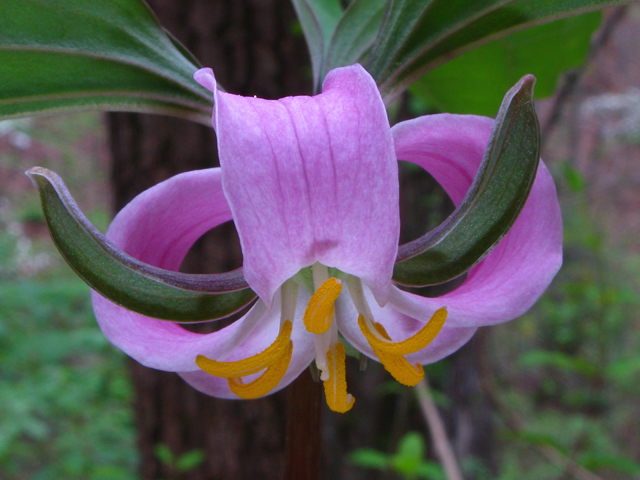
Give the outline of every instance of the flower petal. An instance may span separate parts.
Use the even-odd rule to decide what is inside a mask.
[[[148,190],[137,197],[117,215],[107,233],[107,237],[125,252],[147,263],[167,269],[177,270],[185,255],[195,240],[208,230],[232,218],[222,190],[220,169],[209,169],[178,175]],[[116,305],[94,292],[92,296],[95,314],[101,328],[110,341],[142,364],[153,368],[170,371],[198,371],[195,359],[198,354],[226,361],[225,356],[250,356],[265,348],[276,338],[280,319],[279,307],[269,309],[260,301],[242,318],[222,330],[209,334],[193,333],[174,323],[158,320],[134,313]],[[297,352],[305,348],[305,342],[313,349],[313,341],[301,326],[298,336]],[[251,334],[250,340],[245,340]]]
[[[312,97],[289,97],[274,101],[245,97],[219,92],[215,93],[215,124],[225,192],[233,213],[243,250],[245,279],[261,298],[269,304],[278,287],[302,268],[319,262],[359,277],[369,285],[379,302],[386,303],[397,247],[399,227],[397,164],[385,108],[374,81],[360,65],[333,70],[327,75],[322,94]],[[195,78],[207,88],[215,85],[211,70],[199,70]]]
[[[438,308],[446,306],[450,315],[445,325],[451,327],[473,327],[496,324],[516,318],[528,310],[543,293],[562,264],[562,221],[555,186],[547,167],[541,162],[529,197],[519,217],[507,235],[478,265],[471,269],[465,282],[451,293],[435,298],[425,298],[395,289],[390,301],[395,308],[414,318],[431,315]],[[392,130],[397,158],[418,164],[431,174],[442,186],[456,205],[461,201],[470,185],[481,161],[489,136],[493,121],[484,117],[442,114],[422,117],[396,125]]]

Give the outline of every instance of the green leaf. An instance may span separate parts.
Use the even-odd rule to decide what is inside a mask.
[[[190,54],[164,31],[147,5],[140,0],[3,0],[0,6],[0,118],[91,109],[134,111],[170,114],[209,124],[212,105],[211,95],[194,81],[192,76],[198,65]]]
[[[539,160],[540,139],[539,126],[532,98],[535,78],[529,75],[520,80],[506,95],[498,113],[481,165],[467,194],[455,211],[440,225],[420,238],[400,246],[393,277],[395,281],[405,285],[420,286],[442,283],[457,277],[467,271],[487,254],[508,231],[517,218],[527,199],[537,171]]]
[[[504,91],[508,90],[520,78],[529,72],[537,77],[535,98],[543,98],[552,94],[561,73],[582,64],[585,60],[589,51],[591,36],[598,27],[602,16],[599,11],[573,17],[542,25],[510,35],[473,50],[429,72],[410,87],[411,93],[442,111],[448,112],[494,116]]]
[[[586,468],[593,471],[606,468],[618,472],[624,473],[636,478],[640,478],[640,463],[634,461],[628,458],[617,455],[603,453],[601,454],[584,454],[580,456],[580,464]]]
[[[377,35],[385,10],[386,0],[354,0],[347,9],[337,25],[328,47],[327,58],[324,73],[338,67],[347,66],[361,61],[366,52],[370,49]]]
[[[356,450],[349,455],[350,462],[361,467],[382,470],[386,469],[389,464],[389,456],[386,454],[377,450],[364,448]]]
[[[343,10],[339,0],[291,0],[295,9],[308,45],[313,69],[314,89],[317,92],[320,86],[322,68],[329,42],[343,13]]]
[[[425,447],[424,440],[420,434],[416,432],[408,432],[402,439],[398,447],[398,452],[392,457],[392,464],[395,470],[405,476],[410,478],[415,477],[423,462]]]
[[[181,455],[175,463],[175,467],[178,471],[185,472],[192,470],[202,463],[206,458],[204,453],[200,450],[193,450]]]
[[[154,453],[161,463],[168,466],[172,466],[174,461],[174,457],[173,453],[169,447],[165,444],[157,444],[154,449]]]
[[[571,192],[575,193],[579,193],[583,191],[586,187],[586,180],[583,174],[575,167],[567,162],[565,162],[560,165],[560,170],[563,176],[565,182]]]
[[[556,20],[616,5],[632,3],[628,0],[390,0],[388,7],[367,68],[376,80],[386,101],[390,101],[427,72],[466,52],[512,33]]]
[[[164,270],[139,261],[121,251],[105,238],[86,218],[78,208],[63,182],[58,175],[44,168],[35,167],[26,172],[40,192],[42,205],[52,238],[63,257],[81,278],[95,290],[108,299],[128,309],[151,317],[182,322],[200,321],[225,317],[241,309],[254,299],[256,295],[248,288],[240,269],[226,274],[202,275],[186,274]]]

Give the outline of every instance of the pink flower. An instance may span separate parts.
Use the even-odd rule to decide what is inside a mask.
[[[383,102],[373,80],[359,64],[330,71],[324,83],[322,94],[312,97],[291,97],[272,101],[218,92],[211,69],[198,70],[194,78],[214,93],[214,124],[217,134],[221,168],[190,172],[171,178],[136,197],[114,220],[106,236],[127,253],[145,262],[175,271],[193,242],[207,230],[233,218],[242,244],[245,278],[259,298],[247,314],[226,328],[210,334],[191,333],[176,324],[135,314],[94,293],[94,309],[102,330],[113,343],[145,366],[179,373],[188,383],[207,394],[224,398],[253,398],[277,391],[292,381],[314,360],[320,371],[330,409],[343,412],[350,409],[354,400],[347,392],[344,349],[339,333],[359,351],[381,362],[398,381],[413,386],[423,377],[422,364],[432,363],[454,352],[469,340],[479,326],[496,324],[516,318],[528,310],[548,286],[561,264],[562,226],[555,188],[547,168],[541,163],[528,200],[513,228],[481,262],[471,269],[465,282],[451,293],[432,299],[405,292],[391,282],[398,249],[399,223],[397,159],[415,162],[434,176],[457,205],[462,200],[478,168],[493,125],[492,119],[474,116],[434,115],[403,122],[390,129]]]

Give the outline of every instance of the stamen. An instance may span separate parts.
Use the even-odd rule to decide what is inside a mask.
[[[215,376],[226,378],[231,378],[240,377],[256,373],[268,367],[277,360],[286,355],[286,350],[290,341],[292,329],[292,321],[285,321],[276,340],[262,352],[242,360],[229,362],[222,362],[210,359],[199,354],[196,359],[196,364],[205,372]]]
[[[372,332],[366,320],[363,315],[359,316],[358,321],[360,328],[371,346],[387,353],[398,355],[405,355],[414,353],[424,348],[433,341],[441,330],[447,317],[447,309],[444,307],[436,311],[428,323],[421,329],[417,333],[403,341],[397,342],[393,342],[386,336],[387,340],[381,339]],[[375,324],[376,330],[379,324]]]
[[[385,352],[371,345],[376,355],[387,371],[400,383],[407,386],[416,386],[424,377],[424,370],[421,364],[411,365],[403,356]],[[391,340],[387,332],[381,324],[376,323],[375,327],[378,333],[387,340]]]
[[[329,348],[327,355],[329,378],[324,383],[324,387],[327,404],[330,409],[339,413],[344,413],[350,410],[353,406],[355,399],[352,395],[347,393],[346,374],[346,356],[345,349],[342,343],[337,342],[333,348]]]
[[[285,322],[285,321],[289,321],[293,322],[295,316],[299,289],[297,284],[291,280],[287,280],[281,287],[281,321],[280,323],[281,329]]]
[[[335,313],[335,309],[334,304],[342,290],[342,284],[340,280],[333,277],[327,280],[319,287],[311,298],[305,311],[303,319],[307,331],[316,334],[321,334],[328,331]]]
[[[293,346],[293,342],[289,341],[283,354],[274,361],[259,378],[247,384],[243,383],[241,378],[229,378],[228,381],[230,390],[238,396],[244,399],[253,399],[261,397],[272,391],[278,384],[286,373],[292,356]]]

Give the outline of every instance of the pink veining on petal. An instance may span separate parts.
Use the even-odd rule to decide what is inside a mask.
[[[208,169],[178,175],[148,190],[137,197],[118,214],[109,229],[107,237],[127,253],[147,263],[167,269],[177,270],[191,245],[206,231],[232,218],[222,190],[220,169]],[[247,315],[222,330],[209,334],[193,333],[174,323],[150,318],[127,310],[116,305],[94,292],[93,301],[96,318],[107,338],[115,345],[144,365],[162,370],[184,372],[199,370],[194,360],[199,354],[220,360],[232,360],[256,354],[268,346],[278,334],[280,318],[279,303],[269,310],[261,301],[253,306]],[[312,356],[307,351],[313,348],[313,339],[300,325],[294,327],[293,336],[295,344],[293,365],[311,361]],[[228,388],[220,395],[231,395]]]
[[[269,303],[278,287],[300,269],[317,261],[362,278],[370,287],[381,304],[385,303],[391,285],[390,279],[397,248],[399,228],[397,164],[385,109],[374,81],[362,67],[356,65],[334,70],[326,77],[322,94],[312,97],[289,97],[273,101],[218,92],[214,94],[216,109],[214,117],[225,192],[235,219],[244,254],[244,270],[247,281],[263,300]],[[202,71],[196,78],[205,86],[215,85],[211,71]]]
[[[561,266],[562,260],[562,222],[555,186],[547,167],[541,162],[529,197],[519,217],[505,238],[471,271],[463,285],[443,296],[429,299],[397,290],[393,290],[390,305],[409,316],[429,315],[439,307],[446,305],[449,311],[448,326],[471,327],[496,324],[516,318],[528,310],[543,293]],[[469,187],[478,168],[494,122],[484,117],[441,114],[423,117],[396,125],[392,130],[398,159],[414,162],[424,168],[440,183],[456,205],[461,201]]]

